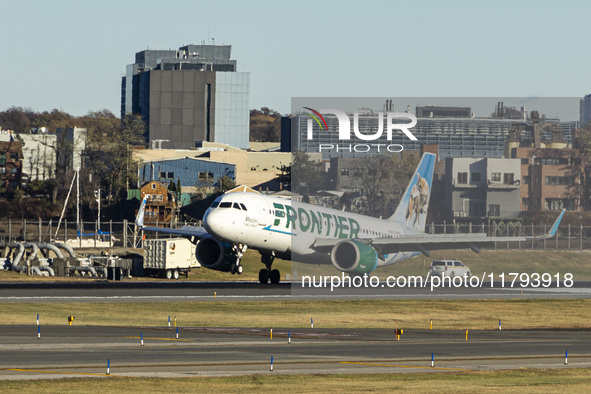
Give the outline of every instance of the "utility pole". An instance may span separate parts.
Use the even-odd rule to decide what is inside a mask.
[[[99,235],[100,235],[100,212],[100,187],[99,189],[94,191],[94,195],[96,200],[98,204],[98,210],[97,223],[97,227]]]

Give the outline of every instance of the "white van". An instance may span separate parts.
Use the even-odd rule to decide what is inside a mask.
[[[461,261],[452,259],[446,259],[444,260],[436,260],[432,261],[429,274],[432,276],[447,276],[452,277],[468,275],[466,276],[470,277],[471,273],[470,268],[464,265]]]

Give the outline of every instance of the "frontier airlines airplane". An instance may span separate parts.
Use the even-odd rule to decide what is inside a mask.
[[[490,237],[485,234],[473,234],[432,235],[424,232],[435,161],[435,154],[425,153],[412,177],[400,203],[393,215],[386,220],[265,195],[243,186],[234,189],[217,198],[206,212],[203,219],[203,227],[185,226],[177,229],[143,226],[146,198],[142,203],[135,223],[143,230],[180,235],[189,238],[196,244],[196,258],[204,268],[242,274],[241,258],[248,247],[260,251],[262,263],[266,266],[259,273],[260,283],[279,283],[280,271],[271,267],[275,257],[314,264],[332,264],[338,270],[354,275],[369,274],[380,266],[390,265],[423,254],[428,257],[431,250],[468,248],[478,253],[480,247],[493,246],[494,242],[513,241],[524,241],[532,238],[520,237]],[[548,233],[535,239],[549,238],[554,235],[565,211],[563,209]]]

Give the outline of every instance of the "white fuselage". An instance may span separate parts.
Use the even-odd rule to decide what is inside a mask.
[[[369,240],[380,237],[398,238],[405,235],[419,233],[415,229],[400,225],[390,220],[384,220],[358,214],[297,202],[281,198],[265,196],[257,193],[238,192],[221,195],[207,211],[204,217],[204,227],[211,235],[225,242],[244,245],[263,252],[273,252],[279,256],[294,255],[293,259],[312,261],[317,264],[330,263],[329,253],[318,253],[312,247],[317,239],[346,239]],[[389,254],[379,261],[378,265],[391,264],[416,256],[419,252]]]

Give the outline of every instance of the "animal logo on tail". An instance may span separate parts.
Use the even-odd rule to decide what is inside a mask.
[[[406,220],[408,225],[413,220],[412,226],[415,227],[419,221],[419,214],[427,214],[424,208],[428,205],[430,193],[429,192],[429,185],[427,179],[424,178],[417,174],[418,178],[416,183],[412,187],[406,213]]]

